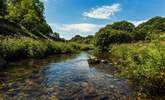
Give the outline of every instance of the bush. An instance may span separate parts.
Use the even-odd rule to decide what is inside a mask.
[[[106,51],[108,50],[110,45],[114,43],[122,43],[135,42],[149,40],[155,40],[159,37],[164,35],[160,34],[165,32],[165,18],[161,17],[154,17],[148,21],[139,25],[139,26],[135,28],[135,26],[133,24],[126,21],[115,22],[115,23],[108,25],[98,31],[95,36],[95,44],[97,48],[101,51]]]
[[[147,93],[147,91],[149,91],[148,94],[154,95],[158,94],[160,95],[164,95],[164,93],[165,87],[164,89],[165,83],[165,60],[165,46],[157,42],[156,43],[142,44],[143,43],[132,44],[128,44],[114,45],[112,48],[111,52],[111,56],[112,56],[119,60],[118,61],[117,66],[121,73],[119,74],[126,76],[132,80],[133,80],[134,84],[136,84],[136,86],[138,91]]]
[[[88,35],[87,37],[83,37],[79,35],[76,35],[69,41],[74,42],[85,44],[93,44],[93,42],[94,36],[92,35]]]
[[[101,32],[96,33],[95,40],[95,44],[101,51],[105,51],[109,50],[109,48],[110,44],[115,43],[127,43],[131,41],[132,39],[131,33],[124,31],[115,30],[111,29],[112,30],[105,30]]]
[[[61,42],[49,40],[44,39],[40,40],[38,38],[38,40],[30,38],[24,37],[18,37],[20,38],[12,37],[1,37],[0,40],[0,57],[1,57],[7,60],[13,60],[17,58],[29,57],[32,58],[38,58],[46,56],[50,54],[70,53],[75,52],[77,51],[75,50],[88,50],[93,49],[93,45],[83,44],[78,44],[75,42],[71,42],[65,43],[67,42]]]
[[[28,39],[24,41],[25,49],[25,53],[26,53],[28,57],[42,57],[46,55],[48,48],[46,44],[45,46],[45,43],[39,40],[39,41],[31,39]]]
[[[111,25],[112,27],[112,29],[124,31],[129,32],[133,32],[135,30],[135,26],[131,23],[126,21],[119,21],[121,22],[116,22]]]
[[[105,27],[99,30],[100,31],[96,33],[95,38],[95,44],[100,51],[108,51],[109,47],[110,44],[115,43],[127,43],[132,41],[133,40],[135,27],[133,24],[126,21],[122,21],[120,22],[116,22],[110,25],[108,25]]]
[[[18,58],[27,57],[33,58],[38,57],[36,58],[47,56],[48,54],[59,53],[67,53],[74,52],[76,48],[74,48],[74,46],[68,43],[58,42],[50,40],[37,40],[30,38],[25,37],[23,38],[16,38],[6,37],[2,39],[0,39],[0,56],[3,58],[10,60]]]

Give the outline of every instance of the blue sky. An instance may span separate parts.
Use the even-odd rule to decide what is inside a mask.
[[[52,27],[53,31],[59,32],[61,37],[68,39],[69,39],[75,35],[79,34],[83,36],[85,36],[93,34],[99,30],[99,29],[107,24],[108,24],[112,23],[116,21],[127,20],[137,25],[143,22],[144,22],[150,18],[156,16],[165,16],[165,0],[44,0],[45,8],[45,16],[47,21],[50,25]]]

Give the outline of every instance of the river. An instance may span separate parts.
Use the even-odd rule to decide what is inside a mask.
[[[87,60],[91,53],[85,52],[81,52],[77,54],[63,55],[53,55],[48,57],[44,59],[29,59],[18,61],[12,63],[6,68],[0,72],[0,100],[56,100],[58,99],[63,100],[111,100],[128,99],[132,94],[131,89],[128,84],[128,80],[125,78],[118,78],[112,75],[113,71],[111,69],[112,65],[108,64],[101,64],[96,66],[92,65],[89,65]]]

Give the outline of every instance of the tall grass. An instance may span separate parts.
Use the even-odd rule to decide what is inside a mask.
[[[75,52],[78,50],[84,49],[84,45],[85,46],[86,46],[85,48],[90,48],[89,45],[85,45],[73,43],[62,42],[58,42],[50,40],[45,40],[47,39],[41,40],[38,39],[38,40],[30,38],[24,37],[19,38],[13,37],[5,37],[0,39],[0,57],[7,60],[14,60],[20,58],[28,57],[33,58],[38,58],[46,56],[50,54],[70,53]]]
[[[134,85],[136,85],[136,89],[140,92],[144,92],[148,95],[164,95],[165,93],[165,51],[165,44],[163,44],[157,41],[155,41],[151,43],[141,43],[129,44],[113,45],[111,51],[111,57],[113,58],[112,61],[117,65],[120,72],[120,75],[122,75],[126,76],[132,80],[133,80]]]

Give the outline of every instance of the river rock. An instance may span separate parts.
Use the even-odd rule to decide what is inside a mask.
[[[101,63],[108,63],[108,60],[101,60]]]
[[[88,60],[89,64],[99,64],[100,62],[100,60],[93,56],[91,56]]]

